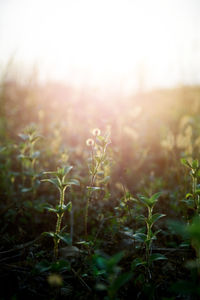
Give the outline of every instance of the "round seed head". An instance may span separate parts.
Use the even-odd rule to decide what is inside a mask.
[[[94,140],[90,138],[88,140],[87,138],[86,144],[89,148],[90,147],[94,146]]]
[[[93,129],[92,133],[94,136],[98,136],[102,133],[101,132],[99,128],[94,128],[96,129]]]

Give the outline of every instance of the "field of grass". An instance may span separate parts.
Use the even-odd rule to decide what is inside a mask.
[[[101,96],[94,90],[80,90],[53,82],[45,85],[40,85],[32,81],[23,84],[13,81],[2,80],[0,90],[0,232],[1,236],[0,257],[0,276],[1,286],[0,299],[160,299],[200,299],[199,277],[200,273],[200,146],[200,86],[163,89],[124,97],[117,95]]]

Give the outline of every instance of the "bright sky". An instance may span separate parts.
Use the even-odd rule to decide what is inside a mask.
[[[15,60],[27,69],[36,62],[39,67],[41,78],[61,79],[75,84],[120,87],[125,89],[139,85],[139,78],[143,78],[145,86],[150,87],[175,85],[181,82],[186,83],[200,83],[200,0],[195,0],[0,0],[0,64],[5,63],[15,52]]]

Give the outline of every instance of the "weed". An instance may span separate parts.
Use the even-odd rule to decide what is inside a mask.
[[[192,178],[192,192],[186,194],[184,202],[186,203],[188,207],[192,208],[195,212],[195,214],[200,214],[200,189],[197,183],[198,179],[200,176],[200,170],[199,161],[196,159],[194,160],[190,163],[187,159],[183,158],[181,159],[181,163],[185,166],[190,169],[190,174]]]
[[[87,240],[88,232],[88,208],[93,196],[93,192],[97,191],[102,190],[102,186],[98,186],[103,183],[105,185],[109,179],[109,176],[105,176],[105,167],[107,163],[108,165],[107,151],[106,153],[107,147],[110,143],[110,134],[106,132],[105,136],[101,136],[100,134],[100,130],[96,128],[96,129],[93,130],[94,139],[89,138],[86,142],[87,146],[89,147],[91,152],[91,156],[89,160],[89,165],[90,183],[88,187],[87,185],[87,198],[85,212],[85,236]],[[97,183],[99,183],[99,184],[97,187]]]
[[[61,225],[63,216],[65,211],[70,211],[73,204],[69,201],[65,206],[65,192],[67,188],[72,186],[73,185],[79,185],[79,182],[75,179],[67,179],[67,176],[73,167],[71,166],[66,166],[68,167],[58,168],[57,171],[47,172],[42,173],[45,175],[50,175],[53,177],[45,179],[41,180],[44,182],[49,182],[56,186],[59,192],[60,196],[59,203],[55,208],[48,206],[46,208],[47,210],[56,214],[57,215],[57,219],[56,228],[54,233],[49,233],[49,235],[53,237],[54,243],[54,255],[56,259],[58,256],[58,247],[59,243],[62,238],[60,234],[61,232]]]

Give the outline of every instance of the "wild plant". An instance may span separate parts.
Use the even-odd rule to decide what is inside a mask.
[[[109,176],[107,176],[106,171],[106,165],[108,165],[107,151],[107,147],[110,143],[110,133],[108,132],[103,136],[100,135],[101,131],[98,128],[94,129],[92,133],[93,133],[94,139],[90,138],[86,141],[86,145],[90,148],[90,153],[91,155],[89,159],[89,165],[90,183],[88,187],[87,185],[87,196],[85,212],[85,236],[87,239],[88,231],[88,208],[93,196],[93,192],[98,190],[102,190],[102,185],[105,185],[109,179]]]
[[[8,201],[9,203],[9,199],[12,199],[12,205],[14,205],[13,199],[14,193],[15,195],[14,184],[15,180],[19,173],[17,172],[12,171],[12,158],[13,146],[9,146],[9,145],[6,147],[0,145],[0,190],[5,194]],[[5,205],[7,201],[4,201],[4,203]]]
[[[172,285],[171,289],[180,295],[181,294],[192,299],[199,299],[200,293],[199,285],[200,267],[200,216],[196,215],[196,216],[192,218],[191,222],[186,224],[175,221],[169,221],[168,224],[171,229],[178,235],[182,236],[184,244],[190,245],[194,249],[196,256],[192,259],[186,261],[185,266],[188,269],[187,274],[187,280],[179,280]]]
[[[200,168],[198,159],[192,160],[191,164],[187,159],[183,158],[181,159],[181,163],[185,166],[190,169],[190,174],[192,178],[192,191],[191,193],[187,193],[183,202],[187,204],[188,208],[192,208],[194,210],[195,214],[199,215],[200,213],[200,189],[198,185],[198,179],[200,176]]]
[[[55,232],[51,232],[47,234],[53,237],[54,245],[54,255],[56,259],[58,256],[58,246],[60,242],[61,238],[62,240],[63,238],[61,235],[61,229],[62,221],[65,211],[70,211],[72,207],[72,202],[70,201],[69,200],[67,204],[65,204],[65,192],[67,188],[72,186],[73,185],[79,185],[79,181],[75,179],[68,179],[67,176],[72,169],[74,167],[70,166],[67,166],[62,168],[58,168],[57,171],[46,172],[42,173],[45,175],[49,175],[52,177],[46,179],[40,180],[43,182],[49,182],[56,186],[56,187],[59,192],[59,204],[57,204],[55,208],[54,208],[50,206],[46,206],[46,209],[51,212],[55,213],[57,217],[56,227]]]
[[[117,293],[122,286],[126,283],[132,278],[132,274],[131,272],[121,273],[121,267],[118,265],[124,255],[124,252],[120,252],[110,257],[109,257],[105,255],[101,255],[97,253],[93,255],[92,260],[93,258],[93,273],[94,275],[97,279],[97,283],[96,287],[98,290],[105,291],[107,292],[107,296],[103,299],[107,299],[112,300],[117,299]]]
[[[198,216],[197,216],[193,218],[191,224],[190,224],[186,227],[186,231],[189,236],[190,242],[191,242],[191,246],[194,248],[196,255],[196,260],[195,260],[191,263],[190,264],[191,267],[193,267],[197,268],[199,276],[200,274],[200,217]]]
[[[38,176],[38,174],[36,171],[36,164],[38,159],[40,155],[40,151],[36,150],[35,147],[36,143],[40,140],[41,136],[37,131],[36,127],[33,125],[31,125],[24,130],[24,132],[19,134],[19,136],[23,141],[19,146],[20,151],[20,155],[17,157],[21,160],[22,164],[22,183],[23,187],[22,188],[22,192],[25,192],[32,191],[33,195],[35,195],[36,190],[38,183],[39,185],[39,180],[37,180]],[[24,187],[27,174],[30,179],[30,186],[28,187]]]
[[[145,266],[150,278],[151,278],[150,267],[153,261],[158,260],[166,259],[163,255],[159,254],[152,254],[152,245],[153,241],[157,238],[157,234],[161,231],[159,230],[153,232],[152,228],[155,223],[161,218],[165,216],[165,214],[155,213],[156,214],[153,213],[154,207],[157,202],[159,197],[160,197],[161,193],[158,193],[154,194],[150,197],[141,196],[141,194],[138,198],[138,202],[143,206],[147,208],[147,216],[142,215],[138,217],[142,220],[145,221],[146,227],[146,233],[143,233],[139,232],[133,235],[136,241],[143,242],[145,246],[145,260],[137,259],[133,261],[132,268],[134,268],[140,265],[141,265]]]

